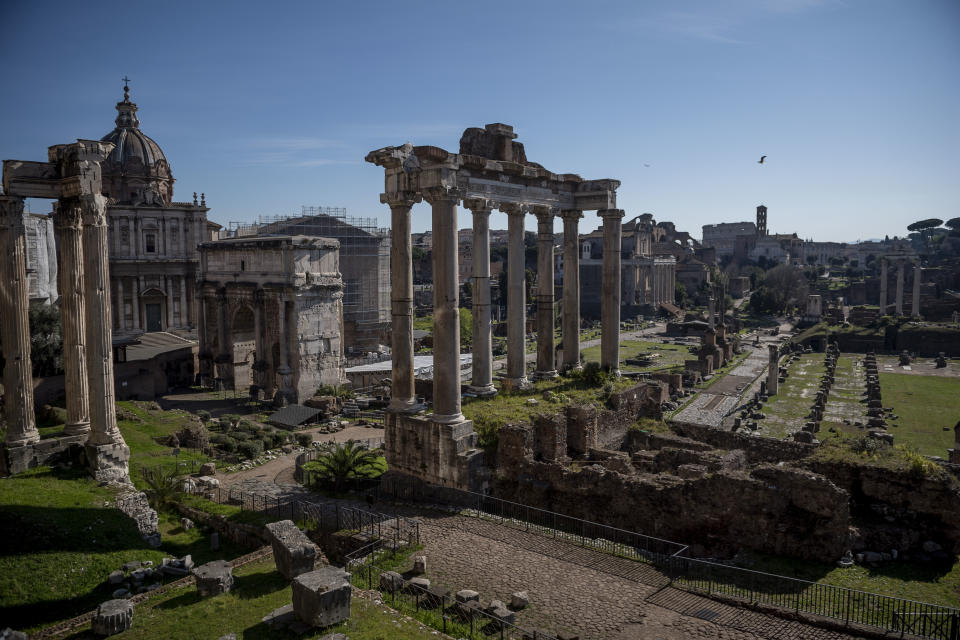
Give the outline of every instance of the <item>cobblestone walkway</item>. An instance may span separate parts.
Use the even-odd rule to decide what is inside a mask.
[[[469,587],[480,592],[482,600],[499,599],[507,602],[514,591],[527,590],[532,605],[518,615],[518,625],[578,634],[586,640],[679,640],[689,638],[709,638],[739,640],[798,638],[802,640],[849,640],[855,637],[733,607],[668,587],[666,577],[650,566],[479,519],[453,515],[424,517],[421,535],[428,561],[428,578],[455,591]]]

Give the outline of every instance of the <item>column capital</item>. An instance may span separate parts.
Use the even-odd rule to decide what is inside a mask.
[[[396,207],[412,207],[413,205],[421,202],[423,198],[419,193],[411,191],[403,191],[399,192],[382,193],[380,196],[380,202],[384,204],[388,204],[391,208]]]
[[[459,188],[441,185],[427,188],[422,191],[423,199],[432,204],[440,202],[451,201],[455,204],[461,200],[465,195],[465,191]]]
[[[463,200],[463,207],[470,210],[475,214],[482,213],[490,214],[492,210],[498,208],[499,204],[497,201],[484,198],[467,198]]]
[[[0,230],[23,225],[24,198],[16,196],[4,195],[0,195]]]
[[[531,211],[541,223],[548,222],[552,224],[553,219],[555,215],[555,210],[551,207],[547,205],[531,205]]]
[[[559,214],[562,219],[566,221],[578,221],[583,218],[583,212],[578,209],[565,209],[561,210]]]
[[[106,211],[107,203],[107,199],[99,193],[81,195],[78,199],[83,218],[83,224],[86,226],[106,226],[107,222]]]
[[[597,213],[599,217],[606,219],[621,219],[625,216],[625,211],[621,209],[600,209]]]
[[[523,216],[528,212],[529,208],[528,206],[520,203],[506,202],[502,202],[499,206],[499,210],[505,213],[509,216]]]

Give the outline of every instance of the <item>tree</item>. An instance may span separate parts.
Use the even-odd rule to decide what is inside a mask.
[[[675,300],[677,305],[682,308],[685,308],[688,298],[686,289],[685,285],[678,281],[676,281],[675,286]]]
[[[786,312],[789,308],[805,299],[808,291],[807,280],[800,271],[788,265],[778,265],[767,272],[762,284],[751,298],[750,306],[760,313],[780,314]]]
[[[378,469],[374,466],[379,457],[375,452],[368,449],[357,442],[350,440],[344,443],[328,448],[322,455],[315,460],[304,464],[304,469],[317,475],[318,480],[334,483],[334,490],[339,491],[347,480],[371,477],[377,474]]]
[[[956,217],[946,221],[944,224],[946,227],[953,231],[960,232],[960,217]]]
[[[459,309],[460,331],[460,341],[461,349],[469,349],[472,343],[473,331],[473,322],[471,310],[464,308]]]
[[[29,315],[31,338],[31,358],[33,375],[38,377],[56,375],[63,373],[63,351],[62,322],[59,302],[55,304],[46,304],[34,302],[30,304]]]
[[[816,264],[819,258],[815,255],[808,255],[806,259],[807,264],[811,265],[812,266]]]
[[[943,220],[935,218],[929,218],[931,219],[920,220],[907,226],[908,231],[920,231],[939,226],[943,224]]]

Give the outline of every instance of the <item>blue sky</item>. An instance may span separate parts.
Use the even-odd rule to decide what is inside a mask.
[[[647,211],[699,236],[702,224],[753,219],[756,204],[768,205],[770,229],[822,240],[848,241],[901,234],[914,219],[960,216],[960,3],[955,0],[727,0],[723,2],[561,2],[259,2],[58,2],[0,0],[0,56],[4,70],[0,115],[0,158],[45,159],[47,146],[79,138],[99,138],[111,130],[124,74],[129,75],[143,130],[161,145],[174,170],[176,200],[188,200],[193,191],[206,192],[211,218],[219,223],[298,211],[301,204],[346,207],[351,215],[376,217],[386,227],[390,210],[378,202],[383,171],[362,161],[368,150],[408,141],[456,150],[462,129],[496,121],[513,125],[530,158],[553,171],[621,179],[618,201],[629,218]],[[414,231],[427,229],[430,210],[425,203],[414,210]],[[588,213],[580,230],[596,227],[597,217]],[[492,227],[506,228],[505,215],[494,214]],[[470,226],[470,218],[461,211],[460,227]]]

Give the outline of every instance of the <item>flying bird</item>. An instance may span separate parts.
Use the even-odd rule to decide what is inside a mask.
[[[765,158],[768,156],[764,155],[763,154],[758,162],[760,164],[764,164]]]

